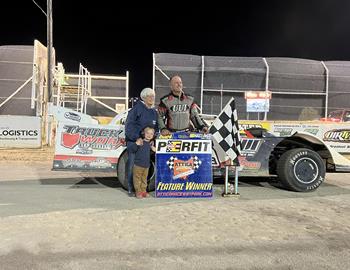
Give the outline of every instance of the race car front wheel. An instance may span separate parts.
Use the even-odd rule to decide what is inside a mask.
[[[280,181],[284,187],[290,190],[300,192],[307,192],[312,191],[316,189],[321,185],[325,178],[325,171],[326,173],[325,165],[322,159],[319,154],[309,149],[303,148],[297,148],[288,151],[283,154],[280,158],[277,164],[277,173]]]
[[[155,189],[155,163],[152,159],[148,174],[147,185],[147,191],[154,191]]]

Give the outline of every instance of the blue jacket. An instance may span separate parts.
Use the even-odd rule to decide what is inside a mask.
[[[135,142],[139,138],[141,137],[141,131],[147,126],[154,127],[156,132],[158,131],[158,127],[157,120],[158,116],[155,108],[149,108],[140,100],[128,113],[125,126],[126,140]]]
[[[131,151],[135,153],[135,157],[134,164],[140,167],[147,168],[151,167],[150,166],[151,146],[150,142],[144,140],[143,143],[143,145],[139,146],[135,143],[131,143],[130,146]]]

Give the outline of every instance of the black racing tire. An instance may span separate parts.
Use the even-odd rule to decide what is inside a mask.
[[[147,191],[150,192],[155,190],[155,161],[153,160],[151,160],[151,164],[149,170],[147,182]]]
[[[128,189],[127,172],[126,166],[128,157],[127,151],[125,150],[122,154],[118,160],[117,171],[117,176],[120,183],[123,188],[127,190]]]
[[[301,192],[308,192],[316,190],[324,181],[325,177],[326,170],[325,165],[322,159],[319,154],[309,149],[303,148],[297,148],[288,151],[283,154],[278,161],[277,166],[277,174],[282,185],[287,189],[292,191]]]
[[[117,172],[117,176],[120,183],[122,187],[126,190],[128,189],[127,170],[126,166],[128,157],[128,155],[127,151],[124,151],[120,157],[118,161]],[[149,169],[148,177],[147,182],[147,191],[154,191],[155,187],[155,164],[154,160],[151,160],[151,165]]]

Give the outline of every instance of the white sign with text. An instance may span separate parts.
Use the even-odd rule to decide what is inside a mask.
[[[0,147],[7,148],[37,148],[41,147],[41,118],[33,116],[22,116],[4,115],[0,115]]]

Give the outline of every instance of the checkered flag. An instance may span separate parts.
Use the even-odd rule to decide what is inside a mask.
[[[196,171],[198,169],[202,162],[197,156],[193,156],[192,158],[194,162],[193,163],[194,165],[193,167]]]
[[[177,160],[177,158],[173,156],[171,156],[167,162],[166,162],[170,170],[172,170],[174,167],[174,160]]]
[[[233,163],[239,165],[238,156],[240,155],[241,147],[241,141],[239,133],[238,121],[237,112],[235,106],[235,101],[233,97],[231,99],[219,115],[213,122],[209,129],[209,133],[211,133],[216,141],[229,158],[231,159]]]

